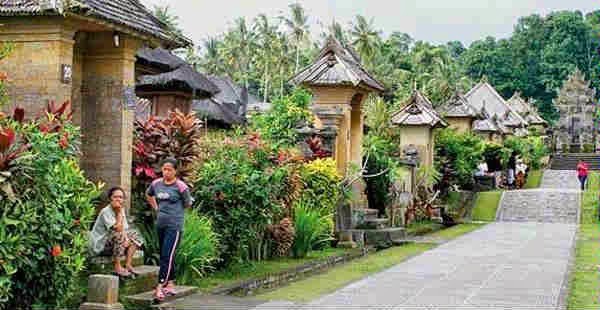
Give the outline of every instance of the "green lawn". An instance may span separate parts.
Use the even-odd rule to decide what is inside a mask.
[[[309,253],[308,257],[300,259],[290,258],[275,259],[266,261],[254,262],[250,262],[242,264],[233,265],[221,271],[216,272],[207,277],[199,279],[192,284],[199,287],[201,291],[208,292],[219,287],[224,287],[242,281],[257,278],[276,273],[302,265],[312,261],[336,255],[340,255],[350,251],[360,251],[356,249],[351,250],[345,249],[330,248],[322,251],[314,251]]]
[[[430,221],[426,220],[427,221],[415,221],[410,223],[406,228],[406,233],[411,236],[427,234],[441,229],[443,228],[443,225],[437,222]]]
[[[576,246],[575,265],[570,276],[570,288],[567,309],[600,309],[600,272],[596,266],[600,264],[600,241],[598,237],[600,234],[600,224],[597,218],[598,199],[600,192],[589,190],[598,188],[600,176],[597,172],[592,172],[588,180],[588,190],[583,194],[583,198],[581,211],[581,222],[578,234],[578,240]]]
[[[452,239],[480,228],[484,225],[482,224],[469,223],[467,224],[461,224],[445,229],[426,235],[431,238],[448,239]]]
[[[534,170],[529,172],[524,189],[528,189],[539,188],[541,183],[543,172],[542,170]]]
[[[481,192],[477,193],[476,201],[475,206],[472,213],[472,220],[477,221],[494,221],[496,216],[496,211],[498,207],[501,197],[503,191],[491,191],[487,192]]]
[[[263,293],[253,297],[254,298],[265,300],[287,300],[297,302],[308,302],[328,293],[332,292],[366,276],[389,268],[409,258],[424,252],[436,246],[433,244],[413,243],[376,252],[365,257],[334,268],[325,273],[292,283],[290,285],[271,291]],[[431,234],[431,236],[439,236],[442,238],[452,238],[473,230],[482,226],[473,224],[461,224],[449,229]]]

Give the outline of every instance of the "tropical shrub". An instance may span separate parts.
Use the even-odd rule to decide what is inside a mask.
[[[366,169],[366,174],[373,177],[364,178],[366,186],[366,192],[368,203],[371,208],[378,209],[380,215],[385,214],[385,208],[390,205],[391,194],[390,190],[393,182],[393,174],[390,172],[398,166],[397,160],[399,159],[399,154],[396,154],[397,147],[389,140],[371,132],[363,139],[363,149],[365,153]]]
[[[504,147],[508,150],[510,150],[505,153],[509,155],[505,157],[505,162],[507,162],[510,155],[514,150],[524,161],[524,163],[534,169],[538,169],[541,168],[541,160],[543,157],[548,155],[548,150],[544,143],[542,137],[508,137],[504,142]]]
[[[299,202],[294,208],[294,218],[295,236],[294,243],[292,247],[292,253],[294,257],[300,258],[305,257],[313,250],[325,244],[332,239],[331,234],[329,230],[328,223],[332,218],[332,214],[322,214],[321,212]]]
[[[302,204],[310,208],[320,211],[321,214],[332,214],[340,198],[341,192],[340,183],[342,179],[337,170],[336,162],[330,158],[319,159],[303,164],[300,170],[300,174],[303,185],[302,193],[300,197]]]
[[[477,168],[477,166],[483,159],[483,154],[485,147],[483,140],[479,137],[470,133],[458,133],[454,130],[449,128],[440,131],[436,134],[435,149],[438,166],[438,170],[440,170],[439,163],[445,162],[450,166],[452,173],[448,176],[450,184],[457,184],[462,187],[469,188],[473,185],[473,174]]]
[[[240,262],[252,259],[260,260],[268,257],[270,250],[268,246],[269,241],[265,234],[267,226],[277,222],[290,212],[289,197],[298,195],[299,181],[294,172],[302,158],[285,149],[276,150],[273,146],[262,140],[258,134],[246,136],[221,142],[220,148],[215,148],[214,154],[203,162],[197,169],[193,192],[199,211],[211,218],[216,232],[222,237],[220,252],[222,256],[222,263]]]
[[[219,238],[213,230],[211,222],[209,218],[192,210],[193,211],[186,211],[184,227],[182,238],[178,247],[175,262],[180,268],[176,269],[177,279],[183,284],[192,284],[193,279],[201,278],[209,272],[213,270],[219,258],[218,248]]]
[[[178,175],[189,183],[194,160],[200,156],[199,141],[201,133],[201,122],[191,113],[186,115],[177,110],[170,112],[166,118],[151,117],[146,120],[136,120],[134,127],[132,178],[132,202],[134,212],[140,232],[145,240],[157,240],[157,234],[154,228],[155,221],[154,216],[146,202],[145,192],[152,181],[160,175],[160,164],[166,157],[175,157],[179,162]],[[159,255],[157,244],[146,242],[144,246],[144,258],[146,264],[157,264]]]
[[[78,293],[78,276],[85,268],[88,244],[87,233],[95,212],[95,203],[100,195],[101,184],[94,184],[87,180],[78,165],[80,130],[70,122],[69,103],[58,106],[49,104],[45,117],[23,123],[24,110],[16,111],[13,117],[0,120],[0,127],[4,128],[0,144],[11,143],[8,149],[25,151],[16,155],[7,156],[6,148],[2,148],[2,161],[6,163],[7,158],[12,158],[11,163],[1,167],[5,169],[21,165],[26,173],[10,174],[5,170],[0,173],[15,189],[13,199],[0,199],[0,300],[0,308],[12,309],[19,308],[57,308],[68,306],[66,302]],[[9,127],[15,135],[5,135]]]
[[[251,127],[260,134],[263,139],[269,140],[277,146],[295,146],[299,139],[299,135],[296,130],[300,125],[307,124],[312,122],[312,115],[309,109],[311,101],[311,97],[310,93],[302,89],[296,89],[289,95],[276,99],[272,104],[272,109],[267,113],[253,117]]]

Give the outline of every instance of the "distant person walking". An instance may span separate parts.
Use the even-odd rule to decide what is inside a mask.
[[[157,222],[157,228],[159,240],[160,257],[159,264],[160,266],[158,279],[159,281],[154,294],[154,299],[158,302],[164,301],[165,295],[175,295],[175,266],[174,262],[176,255],[176,250],[181,237],[184,221],[184,208],[189,208],[192,204],[192,200],[188,186],[182,181],[176,178],[177,172],[177,160],[173,158],[167,158],[162,163],[161,168],[163,177],[153,181],[146,192],[148,202],[153,209],[158,211]]]
[[[507,180],[509,189],[513,189],[515,184],[515,180],[516,160],[517,155],[516,151],[513,151],[508,161],[508,173]]]
[[[588,164],[581,160],[579,160],[577,166],[577,173],[581,186],[581,190],[584,191],[585,189],[585,185],[587,180],[589,168]]]

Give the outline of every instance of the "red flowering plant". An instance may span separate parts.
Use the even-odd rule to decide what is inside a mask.
[[[0,121],[0,260],[5,262],[0,268],[0,309],[30,308],[34,306],[42,308],[65,308],[75,306],[67,303],[70,297],[81,291],[78,287],[78,275],[85,270],[87,253],[87,233],[95,213],[95,207],[102,185],[89,182],[78,164],[80,131],[71,122],[70,102],[57,105],[50,103],[40,116],[33,118],[24,109],[16,108],[10,117],[4,115]]]

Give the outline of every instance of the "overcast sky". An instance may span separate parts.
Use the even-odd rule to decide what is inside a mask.
[[[545,15],[554,10],[578,10],[584,13],[600,9],[599,1],[593,0],[419,0],[302,0],[298,1],[307,11],[313,37],[321,32],[319,22],[328,24],[334,19],[346,27],[357,13],[374,19],[376,28],[385,35],[395,31],[406,32],[414,38],[435,43],[443,43],[454,40],[462,41],[467,46],[473,41],[489,36],[500,38],[509,37],[519,17],[535,13]],[[296,1],[282,0],[142,0],[150,9],[154,4],[163,5],[168,4],[170,8],[179,18],[179,24],[186,35],[199,45],[206,37],[218,35],[226,31],[236,18],[244,16],[249,21],[263,12],[272,18],[288,11],[288,4]]]

